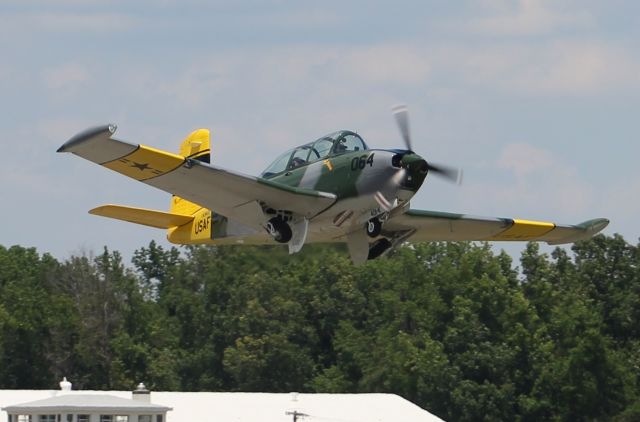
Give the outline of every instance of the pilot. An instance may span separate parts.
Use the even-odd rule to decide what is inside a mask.
[[[303,159],[299,157],[294,157],[291,162],[290,168],[296,168],[306,163],[307,162]]]
[[[347,150],[347,146],[345,145],[346,141],[346,139],[342,138],[344,139],[341,139],[336,143],[335,150],[336,153],[341,153],[346,151]]]

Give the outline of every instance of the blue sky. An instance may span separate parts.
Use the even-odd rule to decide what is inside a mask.
[[[338,129],[357,130],[372,147],[392,147],[402,145],[389,108],[396,103],[409,104],[415,149],[428,159],[465,169],[465,181],[461,188],[430,178],[411,204],[416,208],[572,223],[603,216],[613,221],[605,233],[620,233],[635,244],[640,234],[640,183],[638,129],[640,102],[640,2],[612,1],[402,1],[302,2],[266,0],[239,2],[197,1],[5,0],[0,4],[0,141],[4,150],[0,179],[1,244],[31,246],[62,259],[73,253],[100,251],[104,244],[127,256],[153,239],[166,245],[163,232],[88,215],[87,210],[107,202],[166,209],[170,196],[76,157],[54,153],[66,139],[89,126],[111,122],[118,124],[118,138],[174,151],[185,136],[198,127],[211,128],[214,164],[257,175],[280,151]],[[506,249],[516,254],[524,244],[515,244]]]

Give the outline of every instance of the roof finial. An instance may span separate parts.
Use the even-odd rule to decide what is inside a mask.
[[[66,377],[63,377],[63,379],[59,384],[61,391],[71,391],[72,389],[72,383],[68,381]]]
[[[132,391],[132,398],[135,400],[141,401],[143,402],[150,403],[150,392],[146,387],[143,382],[140,382],[134,391]]]

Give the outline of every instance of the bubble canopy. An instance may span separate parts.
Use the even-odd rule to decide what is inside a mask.
[[[264,178],[269,178],[279,174],[285,171],[294,169],[322,159],[350,152],[367,150],[368,148],[362,138],[357,134],[350,131],[342,130],[324,136],[312,142],[289,150],[280,155],[277,159],[273,161],[261,175]]]

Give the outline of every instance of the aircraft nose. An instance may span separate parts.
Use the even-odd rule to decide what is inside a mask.
[[[461,184],[463,174],[461,169],[433,163],[432,162],[428,162],[418,155],[413,153],[409,153],[402,157],[402,167],[407,169],[415,176],[419,175],[424,179],[429,172],[450,182]]]
[[[407,171],[404,185],[417,191],[424,181],[429,171],[429,166],[426,160],[420,156],[414,153],[408,153],[403,156],[401,160],[401,167]]]
[[[408,169],[412,172],[420,173],[426,175],[429,169],[428,162],[420,156],[414,153],[410,153],[402,157],[402,167]]]
[[[429,167],[426,161],[427,160],[421,159],[417,161],[414,166],[417,170],[420,173],[425,175],[428,173]]]

